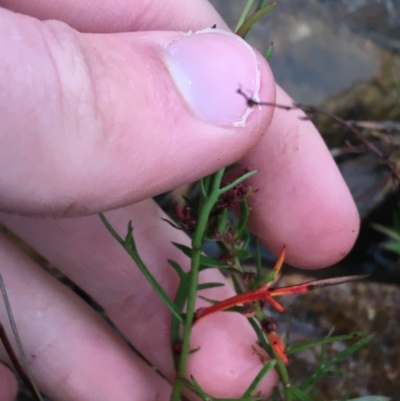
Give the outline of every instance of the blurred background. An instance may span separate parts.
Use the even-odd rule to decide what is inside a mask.
[[[400,291],[400,203],[398,186],[386,163],[400,166],[400,0],[281,0],[273,11],[261,19],[247,37],[248,41],[263,54],[273,42],[273,52],[270,61],[276,80],[297,102],[318,107],[348,120],[360,122],[364,136],[382,151],[384,159],[368,151],[352,133],[328,119],[317,116],[313,119],[331,150],[355,199],[362,218],[361,234],[353,251],[338,265],[317,273],[320,277],[370,272],[372,278],[367,282],[347,284],[281,300],[289,309],[289,317],[274,316],[282,321],[281,329],[293,343],[323,336],[334,326],[338,335],[366,328],[375,334],[374,339],[351,360],[340,366],[342,373],[320,383],[315,389],[316,400],[327,400],[370,395],[385,395],[394,400],[400,400]],[[233,30],[247,1],[211,0],[214,5]],[[292,374],[300,380],[311,372],[319,357],[319,351],[297,355],[290,366]],[[284,284],[292,284],[306,279],[305,272],[287,267]],[[267,250],[263,250],[265,265],[272,260]],[[335,350],[340,350],[340,343]]]

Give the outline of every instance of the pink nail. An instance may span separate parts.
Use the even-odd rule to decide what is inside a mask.
[[[260,82],[260,74],[255,53],[249,45],[235,34],[226,31],[215,29],[207,29],[194,33],[186,34],[179,39],[167,45],[165,57],[166,64],[177,87],[188,104],[197,116],[209,123],[219,125],[244,125],[251,110],[247,106],[245,99],[236,92],[239,86],[256,98],[258,94]]]

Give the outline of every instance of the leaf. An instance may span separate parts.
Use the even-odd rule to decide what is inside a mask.
[[[211,400],[211,396],[210,398],[201,387],[199,384],[191,374],[190,379],[191,383],[196,394],[204,401],[209,401]]]
[[[289,386],[287,389],[297,400],[302,401],[314,401],[311,397],[304,392],[298,388],[294,386]]]
[[[247,389],[241,398],[244,398],[249,397],[255,392],[262,381],[271,369],[276,365],[276,361],[272,360],[265,363],[264,365],[253,381]]]
[[[251,286],[252,290],[254,288],[258,288],[265,284],[269,283],[274,281],[276,272],[273,270],[271,270],[263,277],[259,280],[258,280]]]
[[[253,6],[254,0],[247,0],[247,2],[245,6],[239,19],[235,29],[235,33],[237,33],[238,29],[242,26],[248,15],[252,6]]]
[[[202,267],[210,268],[208,267],[217,268],[228,268],[229,266],[225,263],[224,262],[213,259],[204,255],[200,255],[200,264]],[[177,243],[172,242],[172,244],[190,258],[192,258],[193,250],[193,249],[184,245]],[[204,268],[203,269],[200,270],[204,270]]]
[[[371,223],[371,226],[376,230],[382,233],[395,240],[400,242],[400,234],[394,230],[379,224],[375,223]]]
[[[184,200],[186,205],[189,206],[189,207],[196,216],[197,214],[198,206],[198,202],[195,200],[193,200],[183,195],[182,196],[183,200]]]
[[[257,21],[265,15],[272,11],[276,6],[278,2],[273,2],[261,8],[246,19],[240,27],[236,32],[237,35],[243,38],[249,33],[251,29]]]
[[[237,236],[240,237],[247,226],[250,210],[250,209],[246,200],[247,199],[242,199],[240,203],[240,218],[236,226],[236,228]]]
[[[136,251],[136,246],[133,235],[133,228],[131,219],[128,223],[128,230],[124,241],[125,243],[125,247],[132,250]]]
[[[188,297],[189,289],[189,276],[190,275],[186,274],[180,278],[180,282],[175,297],[174,301],[174,305],[180,316],[181,316]],[[171,344],[176,344],[180,342],[181,338],[180,331],[181,321],[177,319],[175,315],[172,315],[170,336],[171,340]]]
[[[201,347],[199,346],[195,348],[190,350],[189,353],[189,355],[193,354],[199,351]]]
[[[257,170],[254,170],[244,174],[226,186],[219,189],[219,193],[220,195],[228,191],[237,185],[253,176],[257,173]]]
[[[333,343],[334,342],[339,342],[354,339],[358,337],[364,337],[368,335],[368,331],[361,331],[346,335],[334,336],[335,337],[327,336],[319,340],[307,342],[299,344],[293,345],[288,346],[286,350],[287,354],[293,354],[300,351],[317,346],[325,344]]]
[[[229,212],[227,208],[224,208],[218,217],[218,225],[217,229],[219,233],[223,233],[227,228],[228,219],[229,215]]]
[[[238,168],[239,166],[240,168],[240,163],[234,163],[226,167],[225,172],[226,173],[228,173]]]
[[[392,242],[388,243],[384,243],[380,245],[383,248],[390,251],[395,253],[400,254],[400,242]]]
[[[199,180],[199,181],[200,192],[204,198],[206,198],[207,197],[210,184],[210,176],[208,176],[204,178]]]
[[[215,304],[221,301],[217,300],[216,300],[209,298],[199,295],[198,294],[198,298],[202,299],[203,300],[212,304]]]
[[[269,61],[272,55],[273,51],[273,42],[271,42],[271,43],[267,49],[264,55],[265,59],[268,61]]]
[[[251,252],[250,252],[245,249],[241,249],[243,250],[239,250],[236,254],[236,257],[240,259],[241,260],[245,260],[251,258],[253,256]]]
[[[180,278],[181,280],[187,275],[179,264],[173,260],[169,259],[168,258],[168,263],[172,266]]]
[[[220,287],[224,286],[224,284],[223,283],[213,282],[215,283],[211,282],[210,283],[206,283],[198,284],[197,289],[199,291],[206,289]]]
[[[337,354],[330,360],[324,363],[323,362],[317,371],[316,371],[301,384],[300,389],[303,391],[307,390],[308,388],[328,374],[332,366],[333,366],[355,352],[371,340],[372,335],[367,335],[362,338],[354,344],[349,346],[345,349]]]
[[[259,344],[260,343],[262,348],[265,349],[271,358],[274,358],[274,354],[273,354],[271,346],[267,343],[265,336],[255,318],[248,318],[248,320],[256,333]]]
[[[182,316],[180,314],[177,310],[174,303],[161,286],[142,260],[137,250],[133,235],[133,229],[131,221],[129,221],[128,226],[128,231],[126,236],[125,241],[119,236],[103,214],[100,213],[99,216],[105,226],[110,233],[122,246],[135,262],[137,266],[163,302],[175,317],[181,322],[183,322]]]

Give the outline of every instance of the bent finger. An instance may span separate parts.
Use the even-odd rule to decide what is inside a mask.
[[[250,181],[251,186],[258,191],[249,199],[252,209],[250,216],[250,228],[268,248],[277,254],[284,244],[287,248],[287,261],[291,264],[304,268],[320,268],[337,262],[347,254],[356,240],[359,229],[359,216],[350,192],[319,133],[310,121],[304,121],[304,113],[300,111],[290,111],[275,109],[273,120],[266,134],[255,149],[250,152],[242,161],[243,166],[259,171]],[[277,87],[277,103],[291,106],[293,101],[284,91]]]

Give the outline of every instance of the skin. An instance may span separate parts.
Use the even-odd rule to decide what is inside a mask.
[[[188,269],[188,260],[170,245],[171,241],[189,244],[188,238],[161,220],[162,213],[149,197],[195,180],[239,159],[245,167],[259,169],[251,184],[260,190],[252,197],[253,218],[249,226],[266,245],[276,252],[286,243],[288,262],[301,267],[318,268],[334,263],[349,251],[358,233],[359,219],[349,192],[317,131],[311,123],[298,120],[301,113],[259,108],[253,111],[244,127],[224,127],[205,124],[194,116],[177,93],[169,76],[161,70],[152,46],[159,39],[176,37],[178,31],[200,30],[216,24],[220,28],[229,29],[208,2],[201,0],[130,1],[112,0],[85,2],[73,0],[0,0],[0,49],[14,64],[1,75],[1,121],[7,129],[1,128],[0,221],[21,237],[98,302],[125,336],[165,377],[159,375],[128,348],[102,320],[72,292],[55,280],[4,237],[0,236],[0,271],[4,278],[23,343],[39,386],[46,393],[57,400],[168,400],[174,374],[168,334],[170,315],[130,260],[104,229],[95,213],[111,210],[106,216],[122,235],[129,219],[134,221],[135,237],[143,259],[172,297],[177,287],[177,279],[165,260],[173,259]],[[261,362],[253,352],[254,334],[241,315],[222,313],[198,323],[193,332],[193,348],[202,348],[189,359],[189,370],[206,391],[217,397],[238,397],[261,368]],[[262,78],[259,97],[264,100],[290,104],[290,99],[275,83],[267,64],[258,56]],[[17,383],[3,365],[0,370],[0,400],[13,400]],[[66,63],[65,48],[71,48],[86,72],[80,76]],[[203,293],[210,298],[223,299],[234,294],[227,285]],[[200,277],[203,282],[224,280],[217,272],[208,271]],[[261,385],[262,392],[267,395],[276,380],[273,373]],[[132,49],[153,68],[145,69],[131,57]],[[177,155],[161,168],[155,163],[168,153]],[[21,37],[20,46],[7,47],[13,34]],[[142,129],[154,135],[148,143],[138,134]],[[149,85],[133,87],[128,82],[144,80]],[[0,359],[9,364],[5,351],[0,347]],[[1,322],[7,322],[3,307],[0,311]],[[132,110],[136,110],[142,119],[132,119]],[[89,89],[82,92],[71,90],[87,85]],[[89,106],[82,115],[78,106]]]

